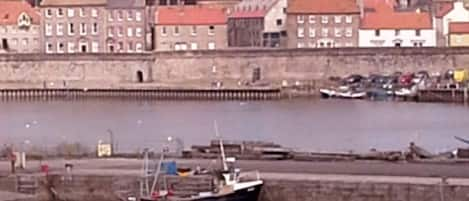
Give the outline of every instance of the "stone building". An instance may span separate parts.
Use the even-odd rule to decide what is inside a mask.
[[[159,7],[155,13],[155,30],[154,39],[156,46],[156,51],[171,51],[200,50],[198,49],[206,50],[223,49],[227,47],[226,20],[226,13],[225,9],[219,7],[203,6],[196,5],[196,6],[173,6]]]
[[[397,5],[391,1],[375,0],[365,0],[365,11],[363,19],[362,17],[359,33],[359,47],[432,47],[436,46],[436,34],[433,27],[431,14],[429,12],[418,9],[412,10],[396,10]]]
[[[286,47],[286,14],[287,0],[243,0],[242,2],[235,6],[232,13],[228,18],[228,45],[231,47]]]
[[[40,22],[39,11],[31,7],[31,5],[23,1],[8,0],[4,0],[0,2],[0,52],[14,52],[21,53],[40,52]]]
[[[105,35],[106,4],[106,0],[44,0],[41,4],[41,8],[42,18],[41,22],[43,41],[43,50],[47,53],[83,53],[92,52],[94,53],[106,51],[105,43],[103,35]]]
[[[358,32],[360,17],[360,3],[355,0],[318,0],[313,3],[309,0],[291,0],[288,2],[287,15],[287,24],[288,48],[322,48],[345,47],[353,47],[358,46]]]
[[[147,27],[145,11],[145,0],[107,0],[106,13],[107,11],[107,18],[105,23],[106,29],[106,33],[104,34],[106,46],[106,52],[114,52],[139,53],[146,50],[146,33],[150,33],[149,27]]]

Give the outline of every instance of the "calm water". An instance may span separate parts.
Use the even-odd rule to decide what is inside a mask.
[[[410,141],[414,141],[434,151],[446,150],[465,145],[453,139],[455,135],[469,138],[469,108],[459,105],[393,102],[379,102],[332,100],[305,100],[262,102],[159,102],[111,101],[89,101],[20,102],[0,102],[0,143],[30,143],[24,146],[37,146],[54,145],[63,141],[84,143],[90,146],[95,145],[99,139],[108,139],[107,129],[113,130],[120,151],[134,151],[144,147],[158,147],[167,136],[175,136],[181,138],[187,147],[193,144],[207,144],[209,139],[214,138],[213,121],[217,120],[220,132],[225,139],[242,140],[267,140],[303,150],[318,151],[365,151],[371,148],[384,149],[404,149]]]

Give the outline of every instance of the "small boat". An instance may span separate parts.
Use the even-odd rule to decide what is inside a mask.
[[[365,93],[367,92],[355,91],[349,91],[345,92],[341,92],[337,94],[337,97],[341,98],[350,99],[361,99],[365,98],[367,94]]]
[[[216,187],[214,191],[204,192],[199,192],[195,195],[184,197],[179,197],[172,194],[171,191],[167,188],[163,190],[156,188],[156,183],[158,183],[158,179],[163,158],[163,153],[161,156],[158,168],[153,175],[154,179],[152,189],[146,189],[147,195],[142,197],[139,201],[257,201],[259,195],[263,184],[263,180],[261,180],[257,172],[257,179],[252,179],[249,181],[242,181],[240,169],[234,167],[235,158],[225,157],[224,146],[220,137],[220,151],[222,163],[222,169],[218,171],[215,171],[216,175]],[[215,131],[219,137],[216,122],[215,121]],[[171,190],[177,190],[176,188]]]
[[[337,94],[338,93],[334,90],[328,89],[321,89],[319,90],[322,98],[328,98],[335,97]]]

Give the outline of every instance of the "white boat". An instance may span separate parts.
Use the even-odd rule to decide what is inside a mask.
[[[358,92],[349,91],[345,92],[341,92],[337,94],[337,97],[341,98],[352,99],[361,99],[366,97],[366,92]]]

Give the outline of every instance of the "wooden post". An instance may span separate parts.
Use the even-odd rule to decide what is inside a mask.
[[[466,86],[464,89],[464,94],[463,98],[464,104],[467,104],[468,100],[468,89]]]

